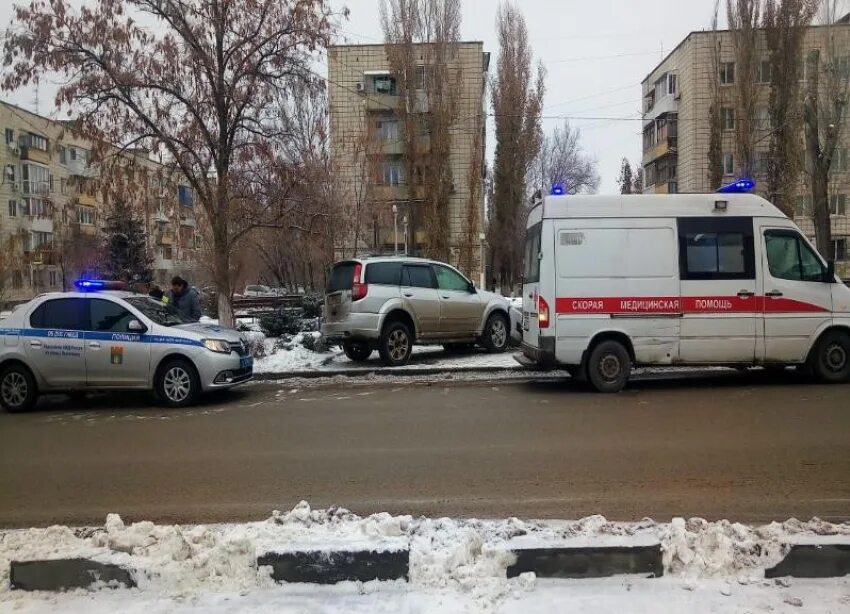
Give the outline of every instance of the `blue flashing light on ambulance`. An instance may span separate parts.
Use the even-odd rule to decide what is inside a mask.
[[[603,393],[623,389],[633,366],[698,365],[800,367],[827,382],[850,381],[850,289],[836,278],[833,263],[824,261],[795,224],[765,199],[750,193],[756,184],[750,179],[741,179],[712,194],[581,196],[550,195],[535,204],[529,214],[524,255],[522,338],[521,362],[547,368],[563,368]]]

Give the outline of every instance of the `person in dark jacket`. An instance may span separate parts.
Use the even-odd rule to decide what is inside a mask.
[[[157,284],[153,284],[149,292],[149,296],[157,300],[162,301],[165,294],[161,288]]]
[[[193,322],[199,321],[202,313],[199,296],[195,289],[189,287],[187,281],[176,275],[171,282],[171,290],[167,293],[168,303],[174,308],[185,318]]]

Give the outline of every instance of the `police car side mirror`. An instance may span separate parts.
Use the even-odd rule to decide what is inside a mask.
[[[826,283],[835,283],[835,263],[832,259],[827,262],[827,268],[824,281]]]
[[[477,292],[474,283],[470,281],[469,283],[468,281],[468,293],[472,294],[476,294]]]
[[[134,319],[128,323],[128,331],[130,332],[143,333],[147,331],[147,327],[139,321]]]

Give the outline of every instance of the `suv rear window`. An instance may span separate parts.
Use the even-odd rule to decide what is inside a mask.
[[[379,284],[396,286],[400,285],[401,271],[402,266],[400,262],[382,262],[378,263],[372,263],[367,266],[366,271],[365,283],[370,284]]]
[[[343,290],[351,290],[353,286],[353,278],[355,262],[342,262],[334,265],[331,269],[328,282],[327,293],[331,293]]]

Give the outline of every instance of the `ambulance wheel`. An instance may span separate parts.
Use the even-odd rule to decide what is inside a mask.
[[[628,381],[631,369],[631,361],[628,351],[621,343],[611,340],[606,340],[596,345],[591,352],[586,366],[587,378],[590,383],[597,391],[605,393],[615,393],[621,391]]]
[[[172,359],[162,364],[158,370],[155,383],[155,391],[160,402],[169,407],[186,407],[194,404],[198,401],[201,391],[200,379],[194,366],[186,359]]]
[[[812,358],[812,370],[818,379],[826,383],[838,383],[850,381],[850,334],[842,331],[831,331],[823,335],[816,346]]]
[[[28,411],[35,405],[38,395],[36,382],[28,368],[20,364],[13,364],[0,370],[0,403],[9,413],[15,413]]]

